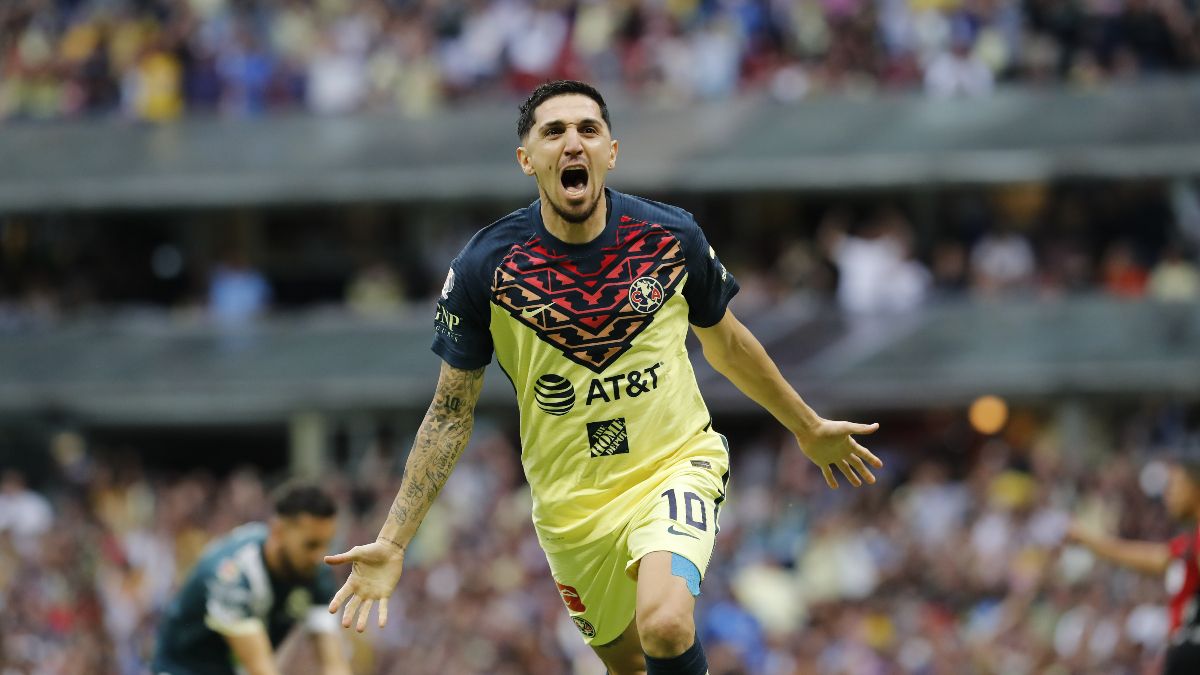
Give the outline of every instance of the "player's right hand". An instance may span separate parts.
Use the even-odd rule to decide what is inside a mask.
[[[357,614],[357,632],[365,631],[372,605],[378,601],[378,625],[381,629],[386,625],[388,601],[400,578],[403,566],[404,550],[390,543],[377,541],[369,544],[356,546],[344,553],[326,556],[324,560],[326,564],[335,565],[352,563],[351,575],[334,597],[329,606],[330,613],[335,614],[345,602],[342,626],[349,629]]]

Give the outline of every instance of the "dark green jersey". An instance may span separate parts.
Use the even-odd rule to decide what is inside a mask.
[[[335,631],[338,623],[325,609],[335,593],[331,570],[322,565],[314,579],[298,582],[273,578],[264,562],[263,547],[269,530],[264,523],[251,523],[242,526],[209,546],[166,611],[161,622],[152,672],[156,675],[237,675],[234,656],[224,637],[264,627],[273,646],[278,646],[297,622],[306,622],[313,631]]]

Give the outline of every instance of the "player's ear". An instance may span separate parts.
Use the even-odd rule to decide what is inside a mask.
[[[619,143],[616,139],[610,140],[610,155],[608,163],[608,167],[611,171],[615,166],[619,148]]]
[[[532,160],[528,152],[524,146],[519,146],[516,150],[516,157],[519,165],[526,176],[534,176],[534,169],[532,164]]]

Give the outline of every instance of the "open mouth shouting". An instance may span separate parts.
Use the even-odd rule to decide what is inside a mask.
[[[560,175],[560,181],[567,198],[572,201],[582,199],[586,194],[589,181],[589,173],[587,167],[582,165],[572,165],[563,169]]]

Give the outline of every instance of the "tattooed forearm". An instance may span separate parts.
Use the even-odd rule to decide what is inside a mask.
[[[468,442],[473,428],[474,410],[482,385],[483,369],[470,371],[458,369],[443,364],[435,397],[419,429],[406,465],[400,489],[394,501],[380,537],[403,547],[415,532],[434,500],[445,484]]]

